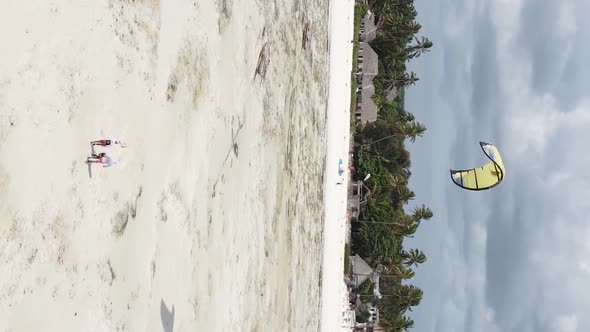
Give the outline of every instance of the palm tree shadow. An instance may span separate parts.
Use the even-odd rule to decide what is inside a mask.
[[[175,309],[173,304],[171,310],[169,310],[163,300],[162,298],[161,300],[160,313],[161,319],[163,326],[165,332],[173,332],[174,322],[174,313]]]

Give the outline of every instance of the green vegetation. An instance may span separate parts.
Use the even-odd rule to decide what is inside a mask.
[[[368,321],[370,317],[370,313],[366,310],[361,310],[359,314],[356,317],[356,321],[360,323],[363,323]]]
[[[377,19],[375,39],[370,44],[379,57],[379,74],[373,81],[375,88],[373,99],[378,108],[377,122],[356,127],[354,135],[355,145],[355,179],[363,179],[368,173],[372,176],[365,182],[371,191],[366,208],[361,215],[360,222],[353,223],[352,236],[352,252],[361,256],[374,268],[379,267],[381,271],[380,286],[381,300],[370,296],[362,296],[362,301],[375,303],[380,311],[379,325],[386,331],[398,332],[411,330],[415,323],[406,314],[421,302],[423,291],[409,283],[419,265],[427,261],[427,257],[420,249],[404,249],[403,242],[406,237],[413,237],[419,226],[434,215],[426,205],[418,205],[406,212],[403,208],[416,197],[408,186],[411,164],[410,155],[405,146],[406,141],[414,142],[425,134],[427,128],[417,121],[414,116],[405,109],[405,90],[419,81],[415,73],[406,71],[406,63],[428,52],[434,44],[424,36],[417,36],[421,26],[415,19],[417,14],[412,0],[369,0],[369,8]],[[355,38],[353,74],[357,71],[358,34],[361,17],[367,9],[357,4],[355,12]],[[356,291],[360,294],[373,295],[373,284],[368,280]],[[352,116],[354,120],[356,82],[353,75],[352,94]],[[392,90],[398,93],[392,101],[386,97]]]
[[[345,244],[344,257],[344,272],[345,274],[349,274],[350,272],[350,246],[349,244]]]

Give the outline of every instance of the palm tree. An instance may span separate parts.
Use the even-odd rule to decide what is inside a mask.
[[[406,73],[405,72],[404,74],[395,80],[397,81],[395,82],[402,83],[397,85],[402,86],[406,88],[412,85],[415,85],[418,80],[419,82],[419,79],[416,74],[417,73],[411,72],[410,74]]]
[[[433,217],[433,213],[431,209],[422,204],[421,206],[415,207],[412,211],[412,215],[414,219],[418,224],[423,220],[428,220]]]
[[[409,302],[411,306],[415,306],[419,304],[420,303],[423,296],[423,292],[421,289],[412,286],[409,296]]]
[[[415,194],[413,191],[409,190],[407,186],[401,186],[397,188],[396,192],[398,201],[401,205],[406,204],[411,200],[415,199]]]
[[[418,33],[422,26],[416,21],[414,20],[407,22],[403,25],[402,29],[407,33],[414,35]]]
[[[409,122],[413,121],[415,120],[415,116],[411,113],[404,111],[402,116],[404,121]]]
[[[388,181],[388,184],[393,188],[397,188],[401,186],[406,185],[407,187],[407,179],[397,174],[390,174]]]
[[[401,13],[397,12],[392,12],[381,15],[381,17],[378,26],[381,29],[388,31],[396,30],[396,27],[400,25],[400,22],[404,21],[403,20],[403,16]],[[410,27],[415,28],[413,25]]]
[[[397,278],[405,280],[413,278],[415,276],[415,272],[412,270],[397,266],[393,266],[391,269],[391,273]]]
[[[405,316],[397,316],[394,320],[392,325],[393,325],[394,330],[399,331],[410,331],[408,330],[414,327],[414,321],[412,320],[408,317],[404,315]]]
[[[410,46],[405,49],[408,53],[408,59],[411,59],[419,57],[420,55],[425,53],[429,51],[433,44],[429,39],[423,36],[422,35],[421,39],[414,37],[416,44]]]
[[[382,107],[387,101],[387,100],[385,97],[385,96],[378,94],[374,94],[371,99],[373,100],[374,104],[378,106],[378,107]]]
[[[379,109],[378,110],[378,118],[381,120],[388,122],[395,122],[396,120],[399,116],[397,108],[397,103],[394,101],[389,102],[386,97],[385,100],[381,105],[378,105]]]
[[[405,178],[408,179],[411,175],[412,174],[410,170],[408,169],[410,168],[405,167],[400,170],[400,174]]]
[[[411,285],[400,285],[394,289],[394,296],[395,296],[399,311],[401,313],[405,312],[405,310],[410,309],[411,311],[411,307],[418,305],[421,301],[423,295],[423,291],[419,288],[415,286]]]
[[[383,137],[371,142],[364,144],[364,146],[368,146],[376,143],[399,135],[395,134],[391,134],[393,135],[390,135]]]
[[[416,121],[412,121],[408,123],[405,123],[402,127],[402,129],[404,133],[405,138],[410,138],[411,142],[414,143],[417,137],[422,137],[427,129],[424,125]]]
[[[419,82],[419,78],[415,75],[417,74],[413,72],[411,72],[409,77],[408,78],[405,82],[404,87],[408,87],[412,85],[415,85],[418,80]]]
[[[404,216],[401,221],[395,223],[392,227],[395,235],[400,236],[412,237],[413,234],[417,231],[419,224],[415,222],[414,218],[412,216],[404,215]]]
[[[402,87],[406,88],[412,85],[415,85],[419,79],[416,75],[416,73],[412,72],[409,75],[406,71],[403,74],[396,76],[389,74],[384,75],[384,88],[391,89],[395,87]]]
[[[402,256],[403,257],[405,266],[409,267],[413,265],[418,266],[418,264],[422,264],[422,263],[426,262],[427,259],[425,254],[420,250],[416,249],[411,249],[408,251],[402,251],[401,257]]]

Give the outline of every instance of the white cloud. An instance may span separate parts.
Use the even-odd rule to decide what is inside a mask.
[[[548,140],[560,127],[570,125],[587,125],[590,120],[590,109],[587,102],[580,103],[574,110],[560,110],[554,95],[547,93],[540,95],[531,87],[534,77],[533,55],[522,51],[526,45],[514,39],[520,24],[523,1],[506,0],[495,2],[492,17],[497,35],[497,52],[498,62],[502,64],[499,68],[501,81],[500,86],[505,97],[506,110],[498,110],[510,115],[504,119],[508,122],[504,125],[509,131],[509,142],[520,143],[515,151],[518,155],[530,149],[538,154],[542,152]],[[576,3],[571,0],[560,1],[559,19],[556,25],[566,44],[561,46],[561,50],[552,60],[551,71],[558,81],[574,51],[574,34],[576,30]]]
[[[495,311],[491,308],[487,308],[486,312],[485,313],[485,318],[486,322],[491,323],[495,323]]]
[[[557,32],[560,37],[566,37],[576,33],[577,29],[576,12],[576,5],[574,1],[560,0],[560,7],[557,22]]]
[[[557,317],[553,324],[553,330],[556,332],[576,332],[578,327],[578,320],[576,315],[572,314],[568,315],[561,315]]]
[[[547,179],[547,185],[553,187],[558,187],[564,184],[564,182],[565,182],[571,178],[571,174],[567,172],[558,170],[549,174],[548,178]]]
[[[590,265],[588,262],[584,261],[578,261],[577,265],[579,270],[584,273],[589,277],[590,277]]]
[[[536,0],[499,0],[488,3],[494,28],[492,32],[476,18],[481,6],[465,0],[466,14],[453,7],[449,15],[444,11],[435,13],[444,18],[441,44],[449,37],[453,42],[440,48],[458,46],[465,52],[447,52],[455,57],[443,63],[436,59],[424,58],[444,66],[453,78],[463,71],[495,63],[478,58],[478,54],[487,54],[473,45],[481,24],[491,37],[489,51],[496,51],[499,98],[477,104],[482,109],[473,109],[474,85],[489,77],[473,77],[467,74],[465,81],[456,78],[449,82],[442,77],[436,79],[454,88],[455,94],[433,97],[435,105],[447,102],[443,113],[438,110],[415,115],[433,119],[431,133],[437,133],[432,146],[447,146],[454,143],[455,128],[460,128],[465,137],[465,124],[471,120],[495,116],[498,122],[489,125],[497,136],[489,138],[501,148],[509,173],[499,190],[476,194],[449,190],[450,180],[437,167],[431,167],[429,176],[439,181],[425,181],[424,191],[432,192],[435,212],[434,222],[444,222],[449,232],[439,231],[443,267],[432,278],[432,288],[445,287],[436,304],[444,305],[439,312],[424,312],[424,316],[437,320],[442,331],[534,331],[535,326],[542,326],[544,330],[564,332],[588,331],[590,321],[583,314],[590,302],[590,287],[586,286],[590,271],[590,226],[586,225],[590,199],[590,177],[586,171],[590,165],[590,154],[586,151],[590,136],[590,101],[576,100],[566,103],[553,93],[552,84],[559,85],[566,66],[583,53],[585,46],[572,43],[581,36],[580,6],[584,0],[563,0],[556,3],[538,2],[538,12],[556,14],[547,23],[558,31],[550,31],[549,39],[561,36],[559,51],[546,57],[539,56],[534,48],[539,46],[523,42],[517,32],[527,13],[529,21],[527,27],[531,28],[530,14],[522,11],[524,2],[532,3]],[[446,203],[450,213],[440,219],[435,208]],[[490,202],[502,204],[502,213],[488,211]],[[442,121],[435,117],[458,118],[459,124]],[[547,83],[539,88],[534,80],[540,78]],[[509,249],[489,249],[499,243]],[[457,158],[458,151],[452,149],[450,160]],[[495,110],[487,115],[485,108]],[[426,294],[431,290],[423,287]]]
[[[496,27],[496,31],[498,34],[498,41],[500,45],[505,44],[514,38],[514,31],[518,30],[520,14],[524,4],[524,0],[501,0],[491,3],[492,8],[491,17]]]
[[[522,93],[520,96],[521,100],[514,100],[515,104],[520,105],[506,118],[513,144],[520,142],[522,148],[516,152],[521,153],[528,149],[532,149],[537,153],[541,153],[547,144],[553,137],[558,130],[569,130],[577,127],[590,125],[590,109],[586,105],[582,105],[574,111],[567,112],[561,111],[557,108],[553,97],[549,95],[538,97],[532,94]]]

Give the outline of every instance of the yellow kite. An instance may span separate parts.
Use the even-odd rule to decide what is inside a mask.
[[[487,164],[481,167],[464,170],[450,170],[452,180],[457,186],[470,190],[484,190],[492,188],[499,184],[503,179],[505,175],[505,169],[502,159],[498,150],[494,145],[480,141],[480,145],[485,154],[491,161]]]

